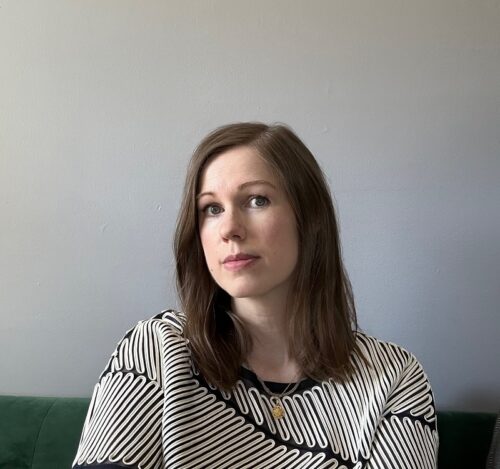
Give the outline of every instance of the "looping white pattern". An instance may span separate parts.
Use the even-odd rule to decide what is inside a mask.
[[[371,363],[370,369],[356,356],[351,357],[357,371],[348,383],[342,384],[329,380],[318,383],[311,380],[308,386],[301,385],[293,394],[280,398],[286,415],[278,421],[271,416],[272,405],[268,395],[261,391],[258,384],[245,379],[239,381],[231,392],[224,392],[206,383],[193,367],[187,342],[182,335],[185,315],[168,309],[130,329],[119,343],[95,386],[73,467],[87,467],[104,463],[118,463],[144,469],[177,468],[319,468],[372,469],[412,467],[420,469],[436,468],[438,441],[433,394],[426,375],[415,357],[397,345],[380,341],[363,333],[357,333],[358,346]]]

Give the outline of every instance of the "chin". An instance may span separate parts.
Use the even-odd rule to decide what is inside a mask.
[[[261,296],[264,292],[260,289],[251,287],[247,285],[240,287],[231,286],[227,287],[220,285],[220,286],[230,297],[235,298],[248,298],[252,297]]]
[[[225,291],[229,294],[230,297],[235,298],[248,298],[258,296],[255,292],[251,291],[237,290],[226,289]]]

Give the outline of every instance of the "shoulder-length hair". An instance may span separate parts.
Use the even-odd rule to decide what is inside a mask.
[[[187,318],[184,333],[189,342],[195,365],[208,382],[228,391],[235,384],[240,374],[240,367],[252,345],[251,340],[240,321],[230,311],[230,296],[214,282],[207,267],[200,239],[196,196],[199,190],[200,176],[208,160],[234,147],[245,146],[252,148],[266,161],[280,182],[294,211],[299,239],[299,258],[293,275],[288,302],[288,331],[289,351],[295,358],[306,376],[319,380],[331,378],[340,382],[346,381],[354,370],[350,357],[353,350],[363,357],[355,340],[358,328],[352,288],[342,261],[338,226],[330,192],[323,173],[311,152],[290,128],[282,124],[274,125],[253,122],[231,124],[217,128],[204,138],[196,149],[189,164],[174,240],[177,288],[182,308]]]

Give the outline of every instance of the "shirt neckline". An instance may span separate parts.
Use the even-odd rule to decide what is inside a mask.
[[[257,388],[261,392],[267,394],[266,390],[263,387],[256,374],[251,370],[241,365],[240,368],[240,376],[247,386]],[[285,391],[286,388],[296,384],[296,382],[291,383],[287,382],[280,382],[270,381],[264,380],[265,385],[274,393],[278,394]],[[317,384],[317,381],[307,377],[305,377],[299,381],[299,384],[296,391],[297,392],[306,390]]]

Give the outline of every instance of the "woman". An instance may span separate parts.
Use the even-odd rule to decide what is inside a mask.
[[[316,160],[299,138],[286,126],[239,122],[216,129],[201,142],[190,162],[175,238],[177,285],[183,312],[168,310],[132,328],[118,344],[94,391],[73,467],[196,468],[436,468],[438,440],[433,395],[425,373],[415,357],[395,344],[382,342],[358,330],[351,286],[342,263],[337,223],[329,190]]]

